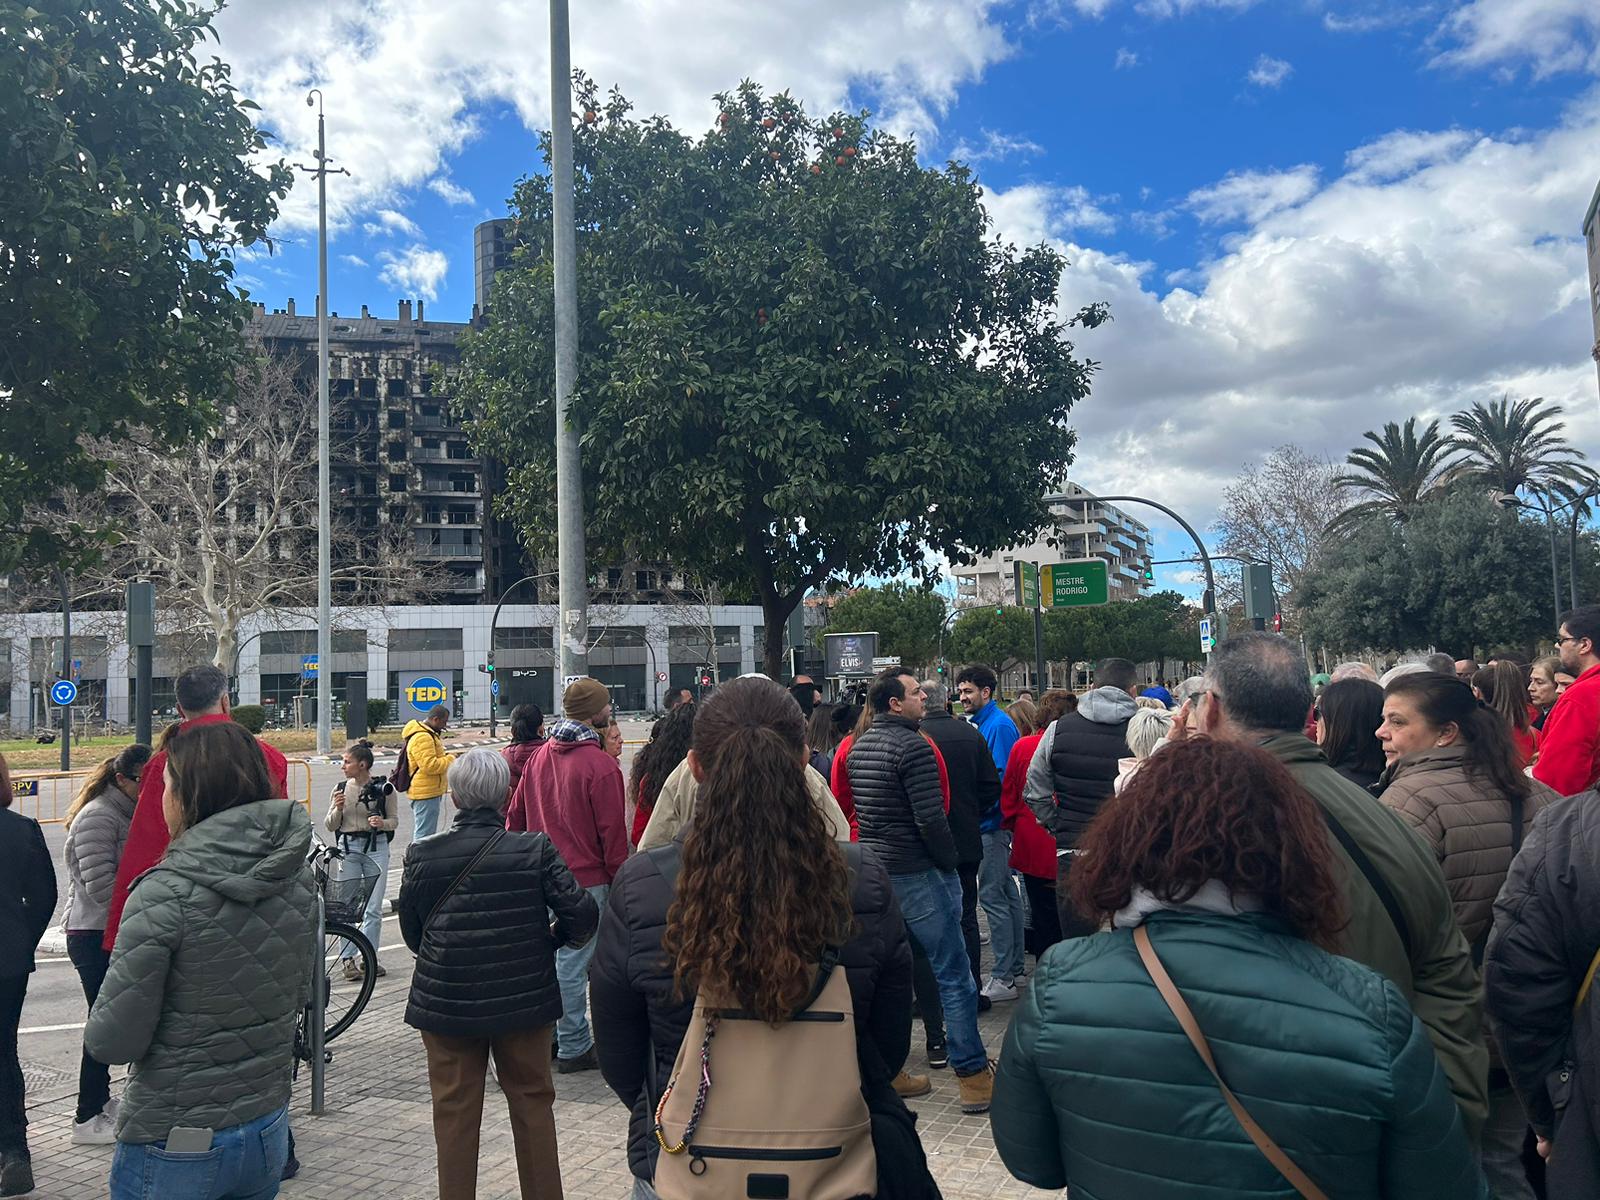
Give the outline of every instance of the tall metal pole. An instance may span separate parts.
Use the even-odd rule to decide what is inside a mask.
[[[499,617],[507,596],[521,584],[549,578],[549,572],[521,578],[502,591],[491,619],[487,657],[487,664],[490,669],[491,702],[490,707],[490,739],[497,737],[499,697],[493,693],[493,686],[498,677],[493,670],[496,664],[495,649],[495,637]]]
[[[320,88],[307,93],[307,104],[318,107],[318,139],[315,168],[301,168],[318,176],[318,295],[317,302],[319,354],[318,377],[318,627],[317,650],[317,751],[326,755],[331,749],[332,690],[331,675],[331,523],[329,357],[330,310],[327,271],[326,183],[330,170],[325,148],[325,127]]]
[[[64,571],[58,571],[62,605],[63,634],[62,643],[62,662],[60,679],[72,680],[71,617],[71,597],[68,577]],[[60,770],[66,772],[71,769],[72,706],[61,705],[61,731]]]
[[[563,679],[587,674],[587,578],[580,445],[569,404],[576,377],[578,328],[576,285],[576,248],[569,19],[567,0],[550,0],[554,286],[556,448],[559,597],[559,663]],[[564,685],[553,689],[556,708],[560,710]]]

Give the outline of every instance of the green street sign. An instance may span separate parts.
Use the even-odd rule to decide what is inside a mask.
[[[1109,602],[1109,571],[1107,563],[1101,559],[1083,559],[1047,565],[1040,568],[1040,583],[1043,607],[1074,607],[1103,605]]]
[[[1039,606],[1039,568],[1035,563],[1017,562],[1014,566],[1016,604],[1020,607],[1034,608]]]

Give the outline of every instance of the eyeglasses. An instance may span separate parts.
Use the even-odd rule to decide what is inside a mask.
[[[1589,640],[1589,638],[1571,635],[1559,635],[1555,640],[1555,645],[1560,646],[1568,642],[1576,643],[1580,641]]]

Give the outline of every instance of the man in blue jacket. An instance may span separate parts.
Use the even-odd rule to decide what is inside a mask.
[[[979,900],[988,918],[994,962],[993,973],[980,993],[992,1003],[1017,999],[1015,980],[1023,968],[1025,917],[1020,893],[1009,864],[1012,834],[1001,827],[1002,818],[998,795],[979,817],[984,856],[979,872]],[[998,772],[1003,776],[1011,749],[1020,736],[1015,724],[993,699],[999,682],[994,671],[983,663],[964,666],[956,676],[958,695],[968,720],[983,735]]]

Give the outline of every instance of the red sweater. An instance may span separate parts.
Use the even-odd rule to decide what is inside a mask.
[[[848,772],[847,760],[849,751],[853,743],[853,734],[846,736],[836,749],[832,763],[830,789],[849,823],[852,843],[859,840],[859,831]],[[946,764],[936,744],[927,739],[935,754],[945,812],[948,813],[950,804],[950,789]]]
[[[1546,719],[1539,740],[1539,759],[1533,770],[1534,777],[1563,796],[1575,795],[1592,788],[1600,777],[1600,665],[1587,669],[1559,698]]]
[[[1041,827],[1024,799],[1024,784],[1031,760],[1044,735],[1042,731],[1017,740],[1012,749],[1003,775],[1001,797],[1002,827],[1013,831],[1013,843],[1010,865],[1024,874],[1054,883],[1057,877],[1057,848],[1055,838]]]
[[[583,888],[610,884],[628,855],[629,845],[625,820],[625,789],[619,764],[597,740],[570,741],[548,740],[524,766],[522,777],[508,806],[506,822],[509,831],[537,830],[547,835],[577,881]]]
[[[103,947],[108,953],[112,950],[132,881],[161,860],[170,841],[170,834],[165,818],[163,804],[167,753],[160,750],[152,756],[142,772],[140,792],[117,873],[103,939]],[[274,796],[287,797],[287,759],[278,749],[257,739],[264,755]],[[231,721],[228,714],[212,714],[184,721],[180,731],[199,725]]]

